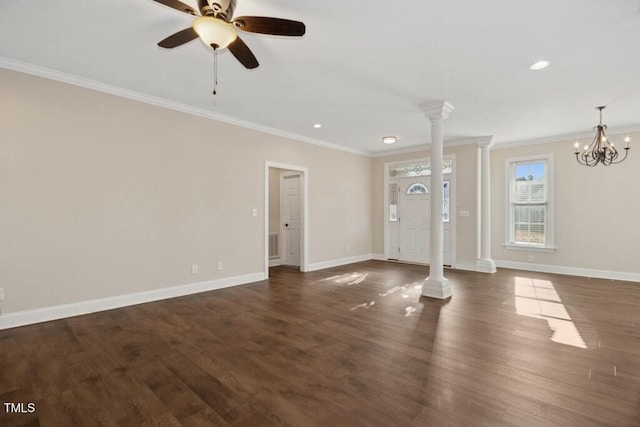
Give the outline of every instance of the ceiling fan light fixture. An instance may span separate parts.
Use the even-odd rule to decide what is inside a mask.
[[[214,46],[219,49],[226,48],[237,38],[237,34],[232,25],[226,22],[221,19],[209,16],[204,16],[196,19],[193,24],[193,29],[207,46]]]

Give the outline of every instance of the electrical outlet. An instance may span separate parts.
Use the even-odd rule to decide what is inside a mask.
[[[533,255],[529,255],[528,258],[528,262],[532,262],[534,261],[534,257]]]
[[[349,252],[351,251],[351,246],[349,245],[346,246],[346,251]]]
[[[3,288],[0,288],[0,301],[4,300],[4,292]]]
[[[257,217],[258,213],[258,211],[255,207],[254,209],[253,207],[252,212],[253,217]]]
[[[192,274],[197,274],[198,272],[198,265],[194,264],[193,266],[192,264],[192,270],[191,268]]]
[[[222,261],[219,261],[217,264],[217,269],[220,271],[224,269],[224,265]]]

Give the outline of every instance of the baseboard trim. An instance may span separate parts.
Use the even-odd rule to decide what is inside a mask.
[[[596,278],[636,282],[640,282],[640,273],[622,272],[563,266],[517,262],[500,260],[495,261],[497,267],[502,268],[516,269],[520,270],[541,272],[557,274]]]
[[[476,263],[476,271],[484,273],[491,274],[495,273],[497,270],[495,262],[493,259],[477,259],[475,265]]]
[[[457,263],[452,267],[457,270],[473,271],[477,271],[477,267],[475,263]]]
[[[375,259],[373,254],[366,254],[362,255],[358,255],[356,256],[332,260],[309,264],[308,271],[315,271],[349,264]]]
[[[171,287],[148,291],[78,302],[76,303],[54,306],[22,311],[3,314],[0,318],[0,330],[60,319],[102,311],[150,302],[204,292],[261,281],[266,279],[264,272],[256,273]]]
[[[0,330],[60,319],[139,304],[204,292],[261,281],[267,278],[264,273],[256,273],[154,290],[85,301],[69,304],[3,314],[0,317]],[[626,281],[640,282],[640,273],[622,272],[519,262],[496,260],[496,267],[529,271]],[[387,261],[383,254],[366,254],[356,256],[309,264],[309,271],[313,271],[355,263],[373,259]],[[454,268],[462,270],[477,271],[474,263],[457,263]]]
[[[280,258],[277,258],[273,259],[269,259],[269,267],[274,267],[279,266],[281,265],[281,261]]]
[[[388,257],[383,254],[372,254],[372,259],[382,261],[388,261]]]

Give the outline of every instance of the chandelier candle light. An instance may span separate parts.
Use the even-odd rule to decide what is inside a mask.
[[[628,136],[624,139],[625,143],[624,150],[624,157],[618,159],[619,153],[612,142],[609,141],[605,133],[607,126],[602,123],[602,110],[607,106],[600,106],[595,108],[599,110],[600,120],[599,125],[595,126],[596,134],[590,145],[585,145],[583,151],[580,153],[580,142],[574,143],[576,159],[579,164],[591,167],[596,166],[599,162],[605,166],[620,163],[626,159],[630,148],[630,139]]]

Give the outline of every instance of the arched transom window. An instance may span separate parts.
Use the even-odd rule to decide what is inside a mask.
[[[429,192],[427,188],[424,184],[420,183],[412,183],[408,188],[406,192],[406,194],[411,195],[426,194],[430,193]]]

